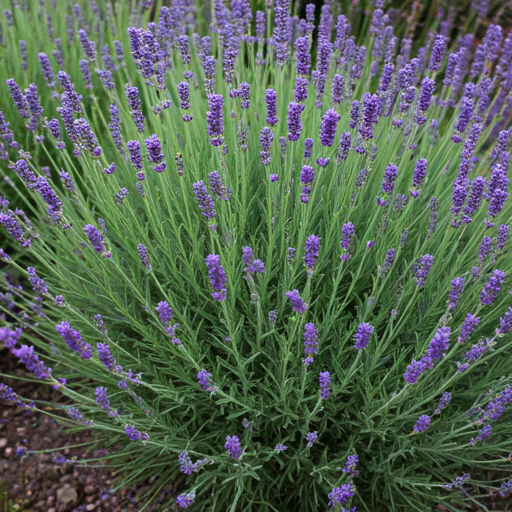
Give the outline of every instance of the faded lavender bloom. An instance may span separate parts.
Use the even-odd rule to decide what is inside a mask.
[[[341,117],[334,109],[328,109],[322,120],[320,128],[320,141],[323,146],[331,147],[334,141],[337,125]]]
[[[307,310],[308,304],[304,303],[301,298],[297,289],[293,290],[285,293],[285,295],[290,301],[292,305],[293,310],[302,314]]]
[[[275,448],[275,452],[278,453],[286,451],[288,447],[281,443],[278,443]]]
[[[181,507],[183,508],[187,508],[194,502],[195,498],[195,491],[192,491],[188,493],[183,493],[179,495],[176,499],[176,503]]]
[[[141,103],[139,95],[139,91],[137,87],[127,85],[125,90],[125,94],[127,99],[130,110],[130,114],[134,122],[139,133],[143,133],[145,126],[145,119],[143,114],[141,110]],[[112,107],[111,109],[111,115],[112,113]]]
[[[304,148],[303,159],[306,160],[310,158],[311,158],[312,154],[313,146],[313,139],[309,138],[306,138],[304,142]]]
[[[440,414],[442,410],[448,406],[451,401],[452,397],[451,393],[447,392],[443,392],[436,409],[433,414],[436,415],[436,414]]]
[[[64,321],[56,325],[56,330],[67,344],[70,349],[80,354],[83,359],[90,359],[92,356],[92,348],[90,344],[84,342],[81,334],[78,330],[73,330],[68,322]]]
[[[229,456],[234,459],[237,460],[242,456],[242,450],[241,445],[238,437],[235,435],[233,436],[227,436],[225,445],[224,446]]]
[[[289,141],[296,141],[299,139],[302,132],[302,123],[300,118],[301,114],[306,107],[302,104],[293,101],[289,103],[288,110],[288,134],[287,136]]]
[[[320,238],[315,235],[310,235],[307,239],[305,245],[305,254],[304,261],[305,265],[309,272],[313,273],[312,272],[318,258]]]
[[[213,171],[209,173],[209,181],[210,187],[217,197],[225,201],[229,200],[231,194],[231,190],[226,187],[223,183],[220,175],[217,171]]]
[[[368,344],[372,333],[373,333],[374,329],[372,325],[368,323],[360,323],[358,326],[357,331],[355,335],[355,342],[354,349],[361,350],[365,348]]]
[[[206,257],[205,262],[208,269],[208,273],[211,287],[216,291],[212,293],[212,297],[216,300],[221,302],[225,300],[226,296],[226,291],[227,278],[224,270],[220,262],[220,256],[211,254]]]
[[[351,102],[350,117],[348,125],[350,129],[355,129],[358,123],[359,119],[359,108],[360,106],[359,101],[355,100]]]
[[[386,257],[384,262],[382,266],[379,267],[379,274],[382,275],[388,272],[391,268],[394,262],[396,254],[396,251],[393,249],[389,249],[386,254]]]
[[[464,288],[465,284],[463,277],[457,277],[451,281],[452,288],[449,295],[449,300],[448,305],[449,309],[454,309],[456,306],[459,298]]]
[[[413,175],[413,179],[412,182],[413,186],[410,192],[411,196],[416,197],[419,195],[419,190],[426,176],[427,170],[427,160],[421,157],[416,163]]]
[[[487,438],[491,435],[492,431],[492,427],[490,424],[486,424],[480,431],[477,437],[469,441],[469,444],[473,445],[477,442],[483,440]]]
[[[342,254],[340,257],[341,260],[344,261],[348,260],[351,256],[349,251],[352,239],[355,231],[352,222],[347,222],[342,227],[342,239],[341,244]]]
[[[97,343],[96,347],[97,351],[98,357],[101,362],[108,370],[112,371],[116,365],[116,360],[110,351],[110,347],[106,344],[102,343]]]
[[[222,112],[223,104],[223,96],[220,94],[210,94],[208,97],[209,110],[206,114],[207,118],[207,131],[211,144],[216,147],[220,146],[224,143],[223,132],[224,132],[223,125],[223,116]]]
[[[313,357],[311,356],[318,354],[318,336],[316,326],[312,323],[305,324],[304,339],[304,352],[307,357],[303,360],[303,364],[307,366],[313,362]]]
[[[348,474],[352,477],[356,477],[360,474],[359,473],[356,469],[357,465],[359,461],[357,454],[353,454],[355,455],[350,455],[348,456],[344,467],[342,471]]]
[[[428,275],[434,260],[434,257],[428,254],[423,255],[414,265],[413,270],[414,275],[417,280],[417,286],[423,286]]]
[[[214,391],[215,387],[212,383],[211,380],[212,374],[211,374],[204,369],[202,369],[197,375],[199,387],[203,390],[206,391]]]
[[[88,224],[83,228],[91,244],[95,251],[101,254],[105,251],[104,241],[103,237],[96,227],[90,224]]]
[[[272,327],[274,327],[277,321],[277,312],[275,311],[270,311],[268,315],[268,318],[270,323]]]
[[[337,161],[340,162],[347,159],[348,155],[351,145],[351,134],[348,132],[343,132],[340,136],[338,149],[337,154]]]
[[[61,170],[59,175],[65,188],[72,194],[75,194],[76,192],[75,186],[70,174],[63,170]]]
[[[427,355],[433,362],[441,359],[445,356],[449,346],[449,338],[451,334],[451,328],[446,326],[438,329],[436,333],[431,340],[427,351]]]
[[[107,389],[104,387],[98,387],[95,391],[96,401],[105,412],[107,412],[109,416],[113,417],[117,417],[117,411],[110,409],[110,402],[107,393]]]
[[[199,207],[201,208],[203,216],[207,218],[214,218],[216,215],[215,209],[213,201],[208,193],[208,192],[202,180],[198,182],[193,184],[194,196],[195,194]]]
[[[493,271],[493,272],[484,288],[480,294],[480,300],[483,305],[487,305],[492,303],[497,297],[500,291],[502,285],[505,279],[505,273],[497,269]]]
[[[391,195],[393,191],[394,185],[397,175],[398,170],[397,166],[391,163],[386,167],[381,187],[382,191],[384,195],[384,198],[378,197],[377,201],[379,205],[383,206],[388,204],[388,199]]]
[[[125,432],[128,438],[132,441],[146,440],[150,437],[148,435],[143,433],[139,431],[134,427],[126,424],[125,428]]]
[[[318,435],[317,431],[316,431],[313,432],[311,432],[306,435],[307,445],[307,447],[311,448],[316,441],[317,443]]]
[[[51,368],[46,367],[46,365],[42,362],[34,351],[34,347],[25,345],[23,345],[18,349],[12,347],[11,351],[14,356],[19,358],[21,363],[22,363],[26,366],[27,370],[34,373],[36,377],[43,380],[49,378],[51,374]]]
[[[413,433],[419,433],[424,431],[429,427],[431,420],[431,418],[427,415],[423,415],[421,416],[420,416],[415,425],[413,429]]]
[[[330,510],[337,504],[339,504],[342,506],[350,500],[354,496],[355,492],[355,487],[350,483],[348,484],[344,484],[340,487],[334,487],[328,495],[328,497],[330,500],[328,504]],[[351,512],[355,512],[352,508]]]
[[[484,262],[490,254],[492,242],[492,238],[488,236],[484,236],[480,245],[479,250],[479,258],[480,266],[482,266]]]
[[[497,250],[499,251],[503,250],[506,244],[509,232],[509,226],[506,224],[501,224],[499,227],[499,231],[497,237],[497,244],[496,242]]]
[[[108,91],[112,91],[115,90],[115,83],[113,79],[112,72],[109,70],[98,70],[97,68],[96,72],[102,84]]]
[[[147,248],[142,244],[138,244],[137,248],[137,252],[141,263],[147,268],[151,271],[151,265],[149,261]]]
[[[329,397],[330,393],[330,386],[331,384],[330,373],[327,371],[323,372],[320,372],[319,376],[320,394],[322,399],[326,399]]]

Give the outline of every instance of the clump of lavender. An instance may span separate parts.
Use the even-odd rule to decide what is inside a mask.
[[[151,501],[163,482],[187,483],[180,495],[165,495],[162,508],[308,510],[422,510],[439,504],[459,508],[468,474],[485,475],[497,462],[483,453],[512,453],[505,418],[512,403],[512,387],[506,382],[512,321],[508,298],[511,133],[512,35],[499,26],[500,12],[493,10],[493,24],[487,23],[490,2],[473,2],[462,34],[456,4],[439,10],[437,31],[417,31],[417,24],[431,18],[430,4],[417,2],[394,9],[377,0],[367,9],[338,9],[334,1],[301,6],[289,0],[265,0],[254,13],[248,0],[212,1],[208,13],[190,0],[173,0],[157,10],[148,2],[118,3],[92,1],[88,10],[75,2],[49,0],[3,13],[0,51],[5,80],[0,116],[0,258],[6,270],[0,277],[0,345],[20,359],[33,374],[73,399],[67,417],[79,427],[109,433],[125,480],[159,472],[144,490]],[[27,409],[28,402],[0,384],[0,399]],[[383,486],[377,465],[406,486]],[[493,483],[492,495],[511,490],[509,481]],[[400,447],[406,447],[415,457],[401,457]],[[466,427],[452,427],[467,417]]]

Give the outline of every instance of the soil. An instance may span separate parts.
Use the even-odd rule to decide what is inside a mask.
[[[0,401],[0,512],[89,512],[135,512],[140,510],[143,504],[137,499],[144,487],[125,488],[112,492],[118,483],[111,469],[99,466],[89,467],[78,462],[84,458],[93,458],[107,453],[98,451],[86,453],[87,445],[93,441],[91,431],[71,432],[60,425],[52,417]],[[11,387],[19,395],[28,399],[52,402],[62,401],[62,396],[47,385],[2,377],[1,381]],[[0,350],[0,373],[16,376],[33,378],[18,365],[15,358],[6,350]],[[162,503],[177,492],[173,486],[161,493],[154,502],[144,509],[145,512],[163,512],[174,508],[162,508]]]

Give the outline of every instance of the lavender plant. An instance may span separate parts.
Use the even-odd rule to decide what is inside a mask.
[[[444,25],[416,52],[407,32],[401,41],[380,1],[366,17],[367,32],[351,35],[350,19],[327,1],[320,10],[317,41],[313,42],[314,5],[307,5],[305,21],[291,14],[289,0],[266,1],[265,10],[253,13],[247,0],[211,2],[211,20],[190,0],[174,0],[171,8],[162,5],[155,20],[146,5],[103,1],[85,6],[30,0],[24,10],[2,15],[4,86],[1,93],[0,156],[9,198],[0,199],[1,238],[18,244],[22,260],[1,249],[0,259],[11,268],[2,281],[0,341],[38,378],[68,397],[66,424],[91,429],[125,482],[150,481],[147,498],[179,481],[182,491],[166,504],[203,511],[418,510],[440,504],[450,510],[511,492],[510,478],[487,482],[489,471],[510,474],[512,386],[509,223],[512,209],[508,197],[512,100],[512,42],[493,24],[473,54],[471,33],[452,41]],[[1,398],[31,409],[39,407],[0,384]],[[16,272],[27,280],[24,288],[9,277]],[[9,205],[14,198],[24,210]]]

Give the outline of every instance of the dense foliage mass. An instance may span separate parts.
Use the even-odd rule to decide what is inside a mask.
[[[512,324],[508,185],[512,74],[512,37],[491,23],[479,45],[471,32],[451,39],[453,16],[449,13],[420,44],[397,36],[381,1],[367,12],[357,33],[336,3],[324,3],[315,23],[314,5],[305,6],[305,20],[291,14],[289,0],[267,0],[263,10],[253,12],[247,0],[200,2],[173,0],[173,8],[106,1],[78,4],[31,0],[21,9],[3,11],[2,23],[1,152],[8,198],[0,199],[1,260],[12,269],[2,279],[0,340],[36,377],[60,390],[74,404],[64,406],[69,424],[94,430],[101,445],[112,448],[106,460],[117,467],[124,482],[151,481],[153,494],[179,480],[183,491],[167,505],[206,511],[314,511],[318,510],[423,511],[440,503],[454,511],[486,497],[510,494]],[[24,408],[38,407],[1,383],[0,397]],[[11,279],[18,271],[28,282],[24,288]]]

